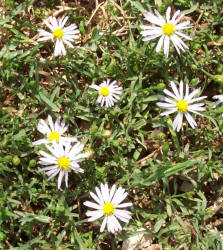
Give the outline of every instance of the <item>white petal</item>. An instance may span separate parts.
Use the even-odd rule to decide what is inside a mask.
[[[156,105],[161,108],[165,108],[169,109],[170,108],[176,107],[176,103],[172,104],[173,103],[169,103],[157,102]]]
[[[97,212],[95,215],[88,219],[88,222],[94,221],[102,217],[103,216],[103,212],[101,211],[94,211],[92,212]],[[86,215],[89,216],[89,213],[91,212],[87,212]]]
[[[101,105],[101,107],[104,105],[106,98],[102,96]]]
[[[54,125],[52,119],[52,118],[49,114],[48,116],[48,121],[52,132],[55,131]]]
[[[162,35],[160,34],[155,35],[147,36],[142,39],[143,41],[147,41],[152,40]]]
[[[71,48],[75,48],[74,47],[69,41],[64,38],[63,37],[63,42]]]
[[[76,38],[76,40],[80,38],[79,37],[78,35],[64,34],[63,36],[63,40],[64,39],[68,41],[73,42],[75,41]]]
[[[40,150],[39,152],[42,156],[46,157],[46,160],[49,160],[51,162],[56,160],[57,159],[53,156],[49,154],[44,151]]]
[[[111,228],[111,232],[114,233],[115,231],[122,230],[122,228],[116,217],[113,215],[109,216],[108,217],[108,223],[109,223]]]
[[[186,102],[187,101],[191,101],[193,97],[197,95],[199,93],[199,89],[195,89],[191,94],[189,94],[187,98],[184,98]]]
[[[107,202],[108,202],[109,195],[108,192],[108,185],[106,184],[101,183],[100,188],[101,193],[104,201]],[[107,190],[106,188],[107,185]]]
[[[114,223],[113,225],[112,221],[110,217],[112,216],[107,216],[107,228],[108,232],[110,232],[114,233],[115,232],[114,227]]]
[[[44,36],[46,37],[42,37],[37,40],[39,42],[48,40],[52,39],[52,36]]]
[[[67,130],[68,129],[68,125],[67,125],[63,127],[62,126],[60,127],[58,132],[60,135],[64,134]]]
[[[168,24],[170,20],[171,7],[169,6],[166,11],[166,18]]]
[[[43,134],[47,134],[51,132],[48,126],[44,120],[40,119],[40,120],[37,126],[37,130]]]
[[[59,168],[56,170],[55,171],[48,179],[48,181],[54,177],[59,173],[60,169]]]
[[[159,26],[163,26],[164,24],[161,19],[160,19],[156,16],[150,12],[148,12],[144,14],[145,20],[149,21],[150,22]]]
[[[126,202],[128,203],[124,203],[117,205],[116,204],[116,208],[121,208],[128,207],[134,205],[130,202]]]
[[[200,108],[200,106],[203,110],[204,109],[206,108],[202,106],[206,105],[204,104],[206,103],[197,103],[187,106],[193,108],[191,109],[196,108]]]
[[[49,32],[44,30],[45,29],[38,29],[39,35],[42,36],[51,36],[52,38],[52,33]]]
[[[131,212],[125,210],[119,209],[115,209],[114,215],[116,216],[117,215],[121,216],[125,218],[130,219],[131,217]]]
[[[72,30],[76,30],[80,31],[77,29],[77,25],[76,24],[72,24],[68,26],[62,29],[64,30],[62,31],[66,32]]]
[[[162,95],[158,95],[160,94],[157,95],[160,100],[167,102],[171,104],[175,104],[176,106],[176,102]]]
[[[52,147],[48,145],[46,145],[47,149],[56,157],[58,157],[58,154],[56,149],[54,148],[56,147]]]
[[[223,102],[219,100],[214,104],[213,108],[215,108],[221,103]]]
[[[162,31],[161,28],[157,28],[156,30],[145,30],[140,32],[141,35],[145,37],[146,36],[161,35],[162,35]]]
[[[54,56],[56,57],[62,54],[60,44],[59,39],[56,39],[55,47],[54,52]]]
[[[173,127],[174,131],[175,130],[181,127],[182,125],[183,114],[182,113],[178,113],[175,119],[174,118]],[[177,131],[178,133],[178,130]]]
[[[71,168],[75,171],[83,172],[84,171],[80,171],[82,170],[79,165],[79,164],[75,162],[71,162]]]
[[[59,40],[61,52],[64,56],[66,55],[66,51],[62,40]]]
[[[60,122],[61,118],[60,116],[56,119],[55,126],[55,132],[59,133],[60,126]]]
[[[71,160],[83,150],[84,146],[84,144],[82,144],[79,142],[77,142],[70,151],[69,156],[69,157]]]
[[[79,162],[83,161],[85,157],[86,158],[87,158],[87,154],[86,153],[82,153],[80,154],[79,154],[75,156],[73,156],[71,160],[78,163]]]
[[[114,215],[120,220],[126,223],[130,222],[128,221],[130,220],[117,214]]]
[[[186,90],[184,99],[187,99],[189,95],[189,87],[187,83],[186,86]]]
[[[171,36],[171,38],[173,42],[173,38],[174,36],[174,41],[176,45],[178,48],[179,50],[179,48],[183,51],[185,51],[185,48],[188,49],[188,47],[182,40],[182,39],[178,38],[180,37],[174,34]]]
[[[100,228],[100,232],[103,232],[107,223],[108,218],[107,215],[104,219]]]
[[[166,36],[162,35],[160,38],[156,47],[156,52],[159,52],[160,51],[163,44],[164,38]]]
[[[124,191],[126,190],[122,189],[120,192],[116,192],[116,193],[113,198],[112,200],[112,204],[113,203],[115,207],[119,204],[127,197],[128,193]]]
[[[39,170],[41,172],[47,171],[50,170],[54,170],[58,168],[59,167],[54,165],[52,166],[45,167]]]
[[[183,86],[184,84],[182,80],[180,82],[180,99],[183,99]]]
[[[177,100],[179,100],[179,98],[169,91],[170,90],[164,89],[163,92],[173,98]]]
[[[159,12],[155,9],[154,10],[155,14],[156,14],[161,22],[160,24],[162,27],[165,23],[165,20],[164,19]]]
[[[175,28],[175,30],[178,30],[191,28],[193,27],[190,25],[190,21],[185,21],[181,23],[176,25]]]
[[[126,222],[127,224],[131,218],[130,212],[125,210],[116,209],[114,213],[115,216],[122,221]]]
[[[164,41],[164,53],[166,58],[168,58],[169,53],[170,41],[169,36],[165,36]]]
[[[114,184],[111,189],[110,191],[109,198],[109,203],[111,201],[116,190],[116,185]]]
[[[185,116],[191,127],[194,128],[197,126],[196,122],[191,115],[187,112],[185,112]]]
[[[180,56],[180,51],[178,46],[178,42],[177,38],[176,40],[177,36],[173,34],[173,35],[170,36],[171,39],[174,46],[177,51],[177,52]]]
[[[42,139],[38,140],[31,143],[36,146],[37,145],[50,143],[49,142],[47,139]]]
[[[98,91],[100,91],[101,87],[97,85],[93,84],[92,83],[89,87],[94,89]]]
[[[54,28],[54,30],[55,30],[59,28],[58,23],[55,17],[50,16],[49,19],[51,23]]]
[[[95,189],[99,199],[100,199],[100,204],[104,203],[104,201],[101,191],[97,186],[96,189]]]
[[[174,33],[188,40],[194,40],[192,38],[180,32],[175,31],[177,32]]]
[[[184,14],[180,15],[175,21],[175,25],[176,24],[184,17]]]
[[[197,102],[206,98],[208,97],[206,96],[202,96],[197,98],[192,99],[186,103],[188,103],[188,104],[192,103]]]
[[[67,16],[63,19],[61,18],[59,22],[59,27],[62,28],[63,28],[66,23],[68,19],[68,16]]]
[[[183,116],[182,112],[181,114],[180,112],[179,120],[178,121],[178,125],[176,129],[178,133],[179,132],[182,126]]]
[[[175,27],[176,22],[175,22],[177,17],[180,13],[180,10],[179,10],[175,12],[171,20],[171,23],[174,24]]]
[[[218,99],[222,101],[223,103],[223,95],[216,95],[211,98],[216,99]]]
[[[89,207],[92,208],[100,210],[102,207],[99,205],[95,203],[88,201],[87,201],[83,203],[84,205]]]
[[[100,198],[92,192],[90,192],[91,197],[99,204],[102,205],[103,204],[102,200],[98,199]]]
[[[100,217],[104,215],[103,211],[101,210],[95,210],[91,211],[87,211],[86,214],[88,217],[92,217],[100,215]]]
[[[66,171],[65,174],[65,182],[67,188],[68,186],[68,171]]]
[[[171,114],[177,111],[177,108],[173,108],[171,109],[170,109],[167,111],[161,113],[160,115],[162,116]]]
[[[55,168],[51,168],[51,169],[47,171],[45,171],[44,170],[45,174],[49,176],[55,173],[56,171],[57,173],[58,168],[59,167]],[[42,172],[43,172],[43,171],[39,171]]]
[[[157,30],[157,28],[161,28],[156,26],[140,25],[141,30],[142,29],[149,30]]]
[[[46,20],[44,20],[45,25],[52,31],[56,30],[55,29],[51,23],[50,23]]]
[[[58,189],[60,189],[62,180],[64,175],[64,171],[62,169],[59,174],[58,181]]]
[[[202,113],[195,111],[197,110],[192,109],[191,110],[189,106],[188,108],[188,112],[189,111],[193,113],[198,115],[203,116],[203,114],[200,114]]]
[[[172,81],[171,82],[171,87],[174,93],[178,100],[180,100],[180,95],[175,83]]]

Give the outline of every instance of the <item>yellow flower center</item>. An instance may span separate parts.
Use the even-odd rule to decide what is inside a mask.
[[[165,35],[169,35],[168,36],[173,34],[175,29],[174,25],[169,23],[167,23],[163,25],[162,30]]]
[[[61,39],[63,37],[63,33],[64,33],[62,29],[59,28],[53,31],[53,36],[56,38]]]
[[[182,112],[186,112],[188,109],[188,105],[186,101],[184,100],[179,100],[177,103],[177,105],[178,111]]]
[[[66,157],[62,157],[58,159],[58,165],[59,167],[64,169],[65,170],[69,168],[70,166],[70,160]]]
[[[110,92],[108,88],[109,87],[105,87],[105,86],[100,89],[100,94],[103,96],[108,96]]]
[[[54,131],[55,132],[51,132],[48,137],[49,141],[53,142],[51,141],[56,140],[57,144],[59,141],[60,134]]]
[[[103,211],[105,215],[109,215],[113,214],[113,213],[115,209],[113,204],[109,202],[110,203],[105,203],[103,207]]]

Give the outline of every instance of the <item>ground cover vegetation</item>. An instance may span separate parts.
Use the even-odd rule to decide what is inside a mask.
[[[222,48],[223,44],[223,17],[222,1],[188,0],[113,0],[39,1],[31,0],[21,1],[5,0],[0,3],[0,195],[0,249],[121,249],[124,240],[138,234],[146,233],[151,234],[153,244],[159,249],[223,249],[222,179],[223,107],[220,102],[223,96],[213,97],[222,94],[223,76]],[[162,33],[155,39],[145,39],[145,25],[155,26],[144,19],[145,12],[154,13],[155,8],[164,17],[169,6],[172,16],[179,9],[184,15],[182,22],[190,22],[191,27],[181,32],[191,38],[180,36],[189,48],[187,49],[177,40],[164,44],[164,50],[156,47]],[[74,25],[54,32],[43,22],[53,15],[58,20],[67,17],[65,26]],[[166,89],[172,92],[175,88],[171,80],[175,83],[177,89],[185,91],[176,101],[175,106],[168,106]],[[51,142],[59,142],[59,137],[52,128],[50,117],[60,133],[70,138],[72,149],[65,140],[61,150]],[[59,174],[50,180],[42,169],[52,161],[56,161],[60,172],[52,168],[48,174]],[[55,39],[66,35],[65,53],[61,44],[54,50],[55,43],[45,31],[53,33]],[[196,90],[197,98],[203,95],[196,106],[189,104],[186,85],[190,93]],[[168,38],[175,30],[169,23],[162,30]],[[120,225],[114,220],[105,220],[112,214],[121,218]],[[70,30],[75,30],[75,39],[70,43]],[[107,183],[114,197],[109,200]],[[72,170],[67,174],[61,174],[72,165]],[[193,114],[197,109],[203,116]],[[99,218],[88,222],[90,216]],[[108,89],[103,84],[114,84]],[[188,109],[194,118],[186,115]],[[61,121],[59,117],[66,119],[66,125]],[[123,205],[122,213],[117,209]],[[104,203],[100,203],[103,195]],[[52,145],[46,145],[48,140]]]

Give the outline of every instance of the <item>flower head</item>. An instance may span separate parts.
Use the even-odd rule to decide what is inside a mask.
[[[79,38],[79,31],[76,24],[73,24],[67,27],[64,27],[68,19],[68,17],[61,18],[58,22],[55,17],[50,16],[52,17],[49,17],[49,21],[45,20],[44,21],[44,22],[51,32],[46,31],[42,29],[38,29],[39,35],[43,36],[37,40],[40,41],[44,41],[49,40],[51,39],[55,41],[54,57],[55,56],[56,57],[60,55],[66,55],[66,51],[64,45],[65,44],[69,46],[70,48],[74,48],[74,46],[70,43]]]
[[[223,102],[223,95],[216,95],[211,98],[216,99],[218,99],[214,105],[213,108],[216,108],[219,104]]]
[[[85,153],[87,157],[88,158],[92,158],[94,154],[94,151],[91,149],[87,149],[89,150],[85,151]]]
[[[170,15],[171,11],[171,7],[168,7],[166,11],[166,19],[161,16],[159,12],[155,9],[155,15],[150,12],[146,12],[144,15],[145,19],[153,24],[158,25],[158,28],[157,26],[153,26],[143,25],[139,26],[144,30],[141,33],[143,37],[143,41],[153,40],[154,39],[160,37],[160,38],[156,47],[156,52],[159,52],[164,44],[164,53],[166,57],[167,58],[169,54],[170,40],[171,40],[178,53],[179,54],[180,54],[180,50],[184,51],[189,48],[188,47],[183,41],[180,37],[181,37],[187,40],[192,40],[192,38],[182,33],[181,30],[186,29],[188,29],[192,27],[189,21],[184,21],[180,23],[179,24],[180,20],[185,16],[183,15],[179,16],[180,12],[179,10],[175,12],[171,20]]]
[[[52,118],[49,114],[48,119],[49,127],[44,120],[40,119],[40,120],[37,126],[37,130],[41,133],[45,135],[46,137],[45,139],[41,139],[34,142],[33,141],[33,145],[47,144],[55,142],[63,144],[72,143],[70,142],[75,142],[78,140],[74,137],[70,137],[72,138],[62,136],[67,130],[68,129],[68,125],[65,125],[65,120],[64,118],[61,122],[61,117],[58,117],[54,125]]]
[[[179,92],[174,82],[172,80],[171,85],[171,87],[173,91],[173,93],[166,89],[164,89],[164,93],[170,97],[166,97],[162,95],[158,95],[159,99],[165,102],[158,102],[157,105],[158,107],[168,110],[160,114],[163,116],[164,115],[168,115],[172,113],[177,112],[178,113],[173,123],[173,129],[178,131],[180,130],[182,126],[183,116],[185,116],[191,127],[194,128],[197,126],[196,122],[189,112],[196,113],[194,114],[203,115],[198,111],[203,111],[205,110],[204,105],[204,103],[198,103],[194,104],[194,103],[204,99],[208,96],[202,96],[197,98],[193,98],[199,93],[199,89],[194,90],[193,92],[189,94],[189,88],[188,84],[186,84],[186,88],[185,95],[184,94],[184,85],[183,81],[180,81],[180,87]]]
[[[106,80],[108,81],[103,81],[99,86],[94,84],[90,85],[90,88],[93,88],[97,90],[99,95],[96,102],[101,104],[102,107],[105,104],[106,107],[112,107],[116,101],[120,99],[119,95],[122,93],[122,87],[120,87],[116,84],[117,82],[118,81],[114,81],[110,83],[110,79]]]
[[[40,159],[39,164],[48,166],[43,168],[39,170],[44,172],[49,176],[48,180],[49,180],[59,174],[58,181],[58,189],[60,189],[62,180],[65,175],[65,183],[67,188],[68,186],[68,173],[72,170],[83,173],[84,171],[79,165],[78,163],[82,161],[88,156],[84,153],[79,153],[83,150],[84,146],[84,145],[79,142],[72,147],[70,144],[64,145],[55,143],[54,142],[52,146],[46,145],[47,149],[49,150],[51,154],[47,153],[44,151],[40,151],[40,153],[42,157]]]
[[[100,230],[100,233],[104,231],[106,224],[108,231],[114,233],[115,231],[122,230],[122,228],[118,220],[118,219],[124,222],[128,222],[131,219],[130,212],[121,208],[132,206],[132,202],[121,203],[128,195],[122,187],[119,187],[116,191],[116,187],[114,184],[110,190],[109,189],[107,184],[101,184],[100,189],[96,186],[96,194],[90,192],[91,197],[96,201],[96,203],[88,201],[84,202],[84,205],[89,207],[95,209],[95,211],[89,211],[85,214],[89,217],[88,221],[90,222],[98,219],[104,217]]]

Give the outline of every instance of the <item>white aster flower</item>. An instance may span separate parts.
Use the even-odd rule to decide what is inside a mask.
[[[156,52],[159,52],[164,44],[164,53],[166,58],[168,58],[169,53],[170,41],[171,40],[178,53],[179,54],[180,54],[180,50],[184,51],[189,48],[188,47],[183,41],[180,37],[181,37],[188,40],[192,40],[192,38],[182,33],[181,30],[186,29],[188,29],[192,27],[189,21],[184,21],[180,23],[179,24],[180,20],[185,16],[183,15],[179,16],[180,12],[179,10],[175,12],[171,20],[171,17],[170,19],[171,7],[168,7],[166,11],[166,19],[162,17],[160,13],[155,9],[155,15],[150,12],[146,12],[144,15],[145,19],[146,20],[153,24],[157,25],[160,27],[155,26],[141,25],[140,28],[145,29],[139,33],[141,33],[143,37],[143,41],[153,40],[154,39],[160,37],[160,38],[156,47]]]
[[[58,22],[55,17],[49,16],[49,21],[45,20],[44,21],[45,25],[52,31],[50,32],[46,31],[42,29],[38,29],[39,35],[43,37],[38,39],[38,41],[55,40],[55,44],[54,55],[56,57],[60,55],[66,55],[66,51],[64,45],[65,44],[69,46],[70,48],[74,48],[75,47],[71,44],[75,39],[79,39],[79,35],[77,35],[81,32],[77,29],[77,25],[75,24],[69,25],[68,27],[64,27],[68,19],[68,17],[61,18]]]
[[[223,95],[216,95],[211,98],[216,99],[218,99],[214,105],[213,108],[216,108],[219,104],[223,102]]]
[[[46,145],[47,149],[51,152],[51,154],[47,153],[44,151],[40,151],[41,157],[39,162],[37,163],[48,166],[43,168],[39,171],[42,171],[49,176],[48,180],[52,179],[54,177],[58,174],[59,174],[58,181],[58,189],[60,189],[62,180],[65,175],[65,183],[67,188],[68,186],[68,173],[72,170],[74,170],[78,172],[83,173],[84,171],[79,165],[78,163],[82,161],[88,156],[84,153],[79,153],[83,150],[84,146],[84,145],[79,142],[77,142],[73,147],[69,144],[65,145],[59,144],[54,143],[52,146]]]
[[[198,125],[197,124],[193,117],[191,116],[189,112],[196,113],[194,114],[203,115],[198,111],[204,111],[205,109],[206,108],[202,107],[206,103],[202,103],[192,104],[206,98],[208,96],[203,96],[196,98],[192,98],[194,97],[199,93],[199,89],[195,89],[192,93],[189,94],[189,88],[188,84],[186,84],[186,88],[185,95],[184,94],[183,85],[184,85],[183,81],[180,81],[180,85],[179,92],[174,82],[172,80],[171,84],[171,87],[173,91],[173,93],[166,89],[164,89],[164,93],[170,97],[166,97],[162,95],[158,95],[159,99],[166,102],[158,102],[157,105],[158,107],[168,110],[160,114],[162,115],[162,116],[171,114],[172,113],[176,112],[178,113],[173,123],[173,129],[178,131],[180,130],[182,126],[183,116],[185,116],[191,127],[194,128]]]
[[[58,117],[54,125],[52,119],[52,118],[49,114],[48,117],[49,127],[43,119],[40,119],[40,120],[37,126],[37,130],[41,133],[45,135],[46,137],[45,139],[41,139],[33,142],[33,145],[48,144],[56,141],[57,143],[64,144],[75,142],[77,141],[77,138],[73,137],[63,137],[62,135],[67,131],[68,127],[69,126],[65,124],[65,120],[64,118],[61,122],[61,117]]]
[[[104,231],[106,224],[108,231],[114,233],[115,231],[122,230],[122,227],[119,222],[118,219],[122,221],[127,223],[131,219],[130,212],[121,208],[132,206],[132,202],[121,203],[128,195],[122,187],[119,187],[116,191],[116,187],[114,184],[110,190],[109,189],[107,184],[101,184],[100,189],[96,186],[96,194],[90,192],[91,197],[97,202],[95,203],[88,201],[84,202],[84,205],[97,210],[93,211],[89,211],[85,214],[89,217],[88,221],[90,222],[98,219],[104,216],[104,219],[100,228],[100,232]]]
[[[122,92],[122,87],[120,87],[116,84],[117,82],[118,81],[114,81],[110,83],[110,79],[106,80],[108,81],[103,81],[99,86],[94,84],[90,85],[89,87],[97,90],[99,95],[96,101],[96,102],[101,104],[102,107],[105,104],[106,107],[112,107],[116,101],[117,101],[121,98],[119,96]]]

